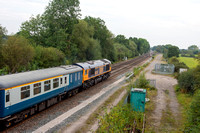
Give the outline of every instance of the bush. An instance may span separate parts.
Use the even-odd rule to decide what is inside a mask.
[[[97,132],[101,133],[104,132],[129,132],[133,131],[133,129],[135,126],[137,130],[141,130],[142,129],[143,117],[143,113],[139,112],[132,111],[132,109],[130,105],[129,104],[122,106],[118,106],[114,107],[110,113],[108,114],[107,112],[105,116],[100,118],[100,122],[99,123],[100,127],[98,128]],[[136,122],[136,126],[135,124]]]
[[[65,63],[65,56],[63,52],[55,48],[51,47],[47,47],[37,46],[35,49],[36,53],[36,57],[35,55],[34,60],[33,64],[34,64],[39,68],[44,68],[53,67],[61,65]]]
[[[170,58],[168,62],[171,64],[174,64],[175,68],[175,72],[179,73],[179,69],[181,68],[185,68],[188,69],[188,66],[184,63],[179,61],[176,57],[171,57],[173,58]]]
[[[5,44],[2,46],[1,50],[2,62],[4,66],[8,68],[8,72],[14,73],[15,72],[19,71],[25,67],[27,67],[29,63],[33,60],[35,53],[35,52],[34,48],[30,45],[28,40],[20,36],[13,36],[9,37]]]
[[[149,85],[149,81],[145,78],[145,74],[143,72],[139,77],[139,79],[135,81],[137,82],[135,83],[137,88],[149,88],[150,86]]]
[[[194,84],[195,82],[194,70],[190,69],[192,70],[189,70],[185,72],[183,72],[179,75],[178,79],[178,83],[180,87],[182,90],[182,92],[189,92],[193,93],[195,90]]]

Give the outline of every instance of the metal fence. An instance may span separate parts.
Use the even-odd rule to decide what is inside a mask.
[[[175,66],[172,64],[156,64],[155,67],[154,72],[153,70],[154,73],[163,74],[173,74],[174,72]]]

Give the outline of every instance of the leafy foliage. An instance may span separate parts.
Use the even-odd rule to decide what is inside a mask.
[[[83,20],[80,20],[78,24],[75,24],[72,34],[71,38],[72,42],[76,44],[78,50],[76,54],[79,61],[84,61],[88,60],[101,58],[101,48],[99,42],[93,39],[92,37],[94,34],[94,28],[88,25],[88,23]]]
[[[179,57],[179,48],[176,46],[172,46],[168,48],[168,50],[167,57],[170,58],[174,56],[177,57]]]
[[[9,37],[9,38],[5,45],[3,45],[1,51],[3,60],[3,64],[8,67],[9,71],[13,73],[20,69],[20,68],[25,67],[33,60],[34,54],[34,49],[25,38],[21,37],[13,36],[14,37]]]
[[[132,40],[134,43],[135,41],[135,43],[137,46],[137,51],[141,54],[147,53],[150,49],[150,45],[148,41],[147,40],[142,38],[138,38],[134,37],[135,38],[130,37],[129,40]]]
[[[131,51],[125,46],[119,43],[115,43],[114,45],[117,55],[117,59],[119,60],[123,60],[125,56],[126,57],[132,57],[130,55]]]
[[[135,83],[137,88],[150,88],[149,81],[145,78],[145,74],[143,72],[139,77],[139,79],[135,81],[137,82]]]
[[[93,37],[95,40],[99,40],[101,47],[101,53],[103,53],[102,56],[104,58],[110,59],[112,61],[116,61],[116,54],[114,50],[113,40],[113,36],[112,34],[107,28],[104,21],[103,20],[99,18],[96,18],[88,16],[84,19],[89,25],[90,26],[94,27],[94,33]]]
[[[195,91],[194,84],[195,81],[194,72],[193,70],[188,70],[187,72],[183,72],[179,75],[178,79],[178,83],[180,87],[183,91],[184,92],[194,92]]]
[[[179,73],[180,68],[184,68],[188,69],[188,66],[183,62],[181,62],[177,59],[179,58],[173,57],[168,60],[169,64],[174,64],[175,68],[175,72]]]
[[[80,19],[81,14],[80,13],[79,0],[52,0],[46,8],[43,14],[39,14],[35,16],[31,16],[30,19],[22,23],[20,30],[17,34],[19,36],[23,36],[33,49],[35,57],[31,55],[30,61],[26,61],[29,63],[23,65],[19,64],[15,71],[24,71],[28,69],[33,70],[40,68],[44,68],[61,65],[62,64],[71,64],[77,62],[89,60],[99,59],[106,58],[113,62],[121,60],[125,57],[132,58],[138,55],[139,53],[142,54],[149,51],[150,46],[147,40],[139,38],[139,39],[130,37],[128,40],[123,35],[119,35],[115,38],[113,34],[109,31],[105,24],[104,20],[100,18],[96,18],[89,16],[85,17],[84,20]],[[7,41],[6,30],[4,27],[0,26],[0,44],[5,43]],[[6,71],[10,71],[10,68],[4,63],[1,50],[0,53],[0,72]],[[0,45],[1,49],[2,45]]]
[[[4,26],[3,28],[0,24],[0,45],[3,43],[4,39],[5,38],[7,33],[7,30]]]
[[[191,103],[188,113],[188,120],[185,130],[185,132],[194,132],[196,133],[200,131],[200,109],[199,111],[200,105],[200,91],[197,91],[197,92],[194,96]]]
[[[137,46],[134,41],[130,39],[125,39],[127,38],[123,35],[117,35],[114,39],[114,41],[119,45],[115,45],[117,49],[117,51],[118,51],[122,52],[120,54],[122,55],[123,53],[123,57],[127,57],[130,58],[134,57],[138,55],[137,48]],[[119,55],[117,55],[118,57],[119,60]],[[120,45],[122,46],[119,46]]]
[[[114,107],[110,113],[106,113],[106,115],[105,116],[100,118],[100,126],[97,131],[98,132],[128,132],[132,131],[135,127],[139,130],[143,129],[142,128],[143,118],[143,114],[141,112],[137,112],[133,111],[132,110],[131,106],[129,104],[122,106],[118,106]],[[134,125],[135,124],[137,125]]]
[[[36,46],[35,51],[35,55],[33,63],[32,62],[33,66],[34,66],[38,68],[44,68],[53,67],[64,64],[65,58],[65,56],[63,52],[55,48],[51,47],[46,48],[41,46]]]
[[[174,56],[177,57],[179,57],[179,48],[176,46],[174,46],[170,44],[165,44],[167,45],[161,45],[155,46],[151,49],[160,53],[163,53],[164,58],[170,58]]]

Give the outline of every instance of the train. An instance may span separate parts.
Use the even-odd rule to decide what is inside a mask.
[[[86,89],[102,81],[107,79],[110,75],[111,71],[111,62],[107,59],[100,60],[96,60],[78,63],[71,65],[65,65],[57,67],[31,71],[13,74],[0,76],[0,125],[5,125],[3,126],[8,127],[25,119],[57,103],[66,97],[74,95],[78,93],[82,89]]]

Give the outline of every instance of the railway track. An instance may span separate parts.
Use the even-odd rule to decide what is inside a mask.
[[[115,81],[116,81],[117,77],[122,74],[126,72],[132,68],[145,60],[149,58],[149,56],[145,55],[139,57],[126,61],[125,61],[118,63],[112,65],[112,72],[110,78],[109,77],[106,81],[98,83],[98,84],[86,90],[82,91],[76,95],[72,97],[66,99],[37,114],[9,128],[4,130],[4,132],[32,132],[36,129],[45,124],[53,119],[54,119],[70,109],[75,107],[81,103],[85,100],[96,94],[101,91],[104,87]]]

